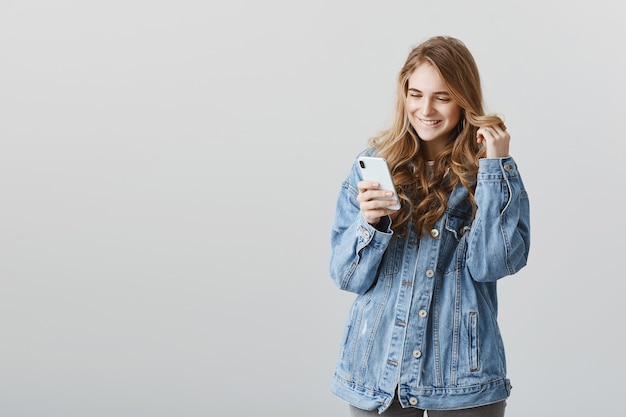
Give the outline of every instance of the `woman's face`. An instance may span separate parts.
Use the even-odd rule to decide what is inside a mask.
[[[419,65],[408,79],[408,88],[406,100],[406,108],[410,122],[419,136],[424,142],[425,154],[428,159],[434,159],[436,155],[444,149],[450,137],[450,132],[455,129],[460,119],[462,111],[460,106],[453,101],[440,76],[432,64],[426,62]]]

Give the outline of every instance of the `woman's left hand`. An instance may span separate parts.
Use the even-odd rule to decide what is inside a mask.
[[[502,125],[493,125],[479,128],[477,132],[477,142],[483,144],[486,148],[486,158],[503,158],[509,156],[509,148],[510,136],[506,130],[506,126]]]

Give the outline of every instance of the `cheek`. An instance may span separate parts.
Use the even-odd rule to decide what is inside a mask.
[[[414,102],[410,101],[407,100],[405,103],[405,108],[407,113],[410,114],[414,112],[418,109],[418,107]]]
[[[462,115],[460,107],[455,108],[457,109],[451,109],[451,111],[449,113],[449,118],[455,120],[457,124],[460,120],[461,116],[461,113]]]

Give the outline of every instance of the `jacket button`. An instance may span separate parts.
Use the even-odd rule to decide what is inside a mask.
[[[417,405],[418,402],[416,398],[415,397],[411,397],[410,399],[409,397],[409,404],[413,406]]]
[[[430,269],[425,272],[427,273],[425,273],[428,278],[432,278],[434,275],[434,271]]]
[[[427,317],[427,312],[424,310],[420,310],[418,314],[421,318],[423,318]]]
[[[433,238],[437,238],[439,235],[439,231],[436,229],[432,229],[430,232],[431,237]]]
[[[416,358],[420,358],[421,356],[421,351],[419,349],[415,349],[413,352],[413,357]]]
[[[365,230],[367,231],[364,231],[364,236],[367,240],[370,236],[370,235],[369,231]]]

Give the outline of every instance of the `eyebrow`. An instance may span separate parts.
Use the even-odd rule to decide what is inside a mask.
[[[446,91],[439,91],[441,92],[437,92],[431,93],[434,95],[450,95],[450,93]],[[423,92],[418,89],[409,87],[408,90],[409,91],[414,91],[420,93],[422,93]]]

